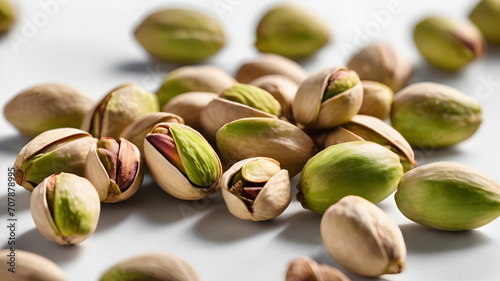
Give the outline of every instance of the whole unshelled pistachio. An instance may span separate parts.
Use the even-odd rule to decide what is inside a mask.
[[[139,25],[135,31],[135,35],[139,43],[153,56],[161,60],[177,63],[189,63],[202,60],[211,56],[220,50],[225,44],[225,36],[223,28],[217,20],[203,13],[197,11],[184,9],[169,9],[156,12],[150,15]]]
[[[365,47],[353,56],[348,64],[348,68],[355,71],[359,76],[361,80],[368,80],[380,82],[388,86],[395,92],[403,88],[411,77],[413,73],[413,65],[400,51],[391,45],[383,44],[376,44]]]
[[[256,47],[262,52],[275,53],[293,59],[303,58],[311,55],[327,44],[330,39],[330,30],[324,21],[304,7],[291,5],[280,5],[268,11],[259,22],[256,34]]]
[[[399,184],[395,197],[398,208],[406,217],[413,221],[431,228],[450,231],[457,231],[474,229],[486,225],[500,216],[500,184],[487,175],[466,165],[452,162],[436,162],[421,166],[405,174]]]
[[[382,201],[395,191],[397,185],[403,174],[403,169],[398,156],[384,147],[373,142],[365,141],[353,141],[330,146],[320,152],[308,160],[302,171],[297,187],[299,191],[297,198],[304,208],[309,209],[317,213],[322,214],[331,206],[347,195],[358,195],[376,204]]]
[[[83,120],[82,129],[91,133],[95,138],[108,137],[118,139],[123,130],[132,122],[138,118],[149,113],[159,111],[158,101],[156,95],[143,90],[137,84],[129,83],[121,86],[113,90],[108,94],[95,106],[93,110],[89,111]]]
[[[500,29],[497,27],[500,26],[500,0],[481,0],[477,5],[472,11],[469,16],[470,20],[477,26],[484,36],[488,42],[496,44],[500,44]]]
[[[250,84],[258,87],[268,92],[280,103],[282,110],[282,116],[290,120],[293,120],[292,110],[291,106],[295,97],[295,95],[298,89],[298,84],[293,81],[285,76],[281,75],[274,74],[260,77],[250,82]]]
[[[166,75],[161,86],[157,92],[158,100],[159,98],[160,108],[162,108],[174,97],[180,94],[188,92],[209,92],[219,94],[224,90],[231,87],[237,83],[236,80],[223,70],[215,66],[203,65],[201,66],[185,66],[177,68]]]
[[[290,264],[286,274],[286,281],[352,281],[343,272],[336,268],[332,266],[325,264],[320,264],[308,258],[300,258],[293,260]]]
[[[100,212],[100,203],[99,196],[95,188],[87,179],[68,173],[62,173],[49,176],[39,185],[33,191],[30,201],[30,210],[35,224],[42,235],[48,239],[61,245],[71,245],[79,243],[83,241],[93,234],[97,226]]]
[[[358,114],[367,115],[373,116],[383,120],[387,119],[390,115],[391,107],[394,97],[394,93],[391,88],[384,84],[374,81],[369,81],[365,80],[361,81],[363,88],[363,102]]]
[[[291,200],[291,192],[290,181],[288,171],[280,168],[280,163],[273,159],[264,157],[256,157],[243,160],[236,163],[223,174],[221,182],[221,187],[224,200],[229,211],[235,216],[243,220],[261,221],[273,219],[282,213],[287,207]]]
[[[418,49],[428,62],[437,67],[443,70],[450,71],[457,71],[472,61],[484,55],[486,51],[486,46],[485,39],[478,28],[473,24],[469,22],[460,22],[448,18],[436,16],[432,16],[424,19],[417,24],[414,31],[414,40]]]
[[[198,131],[200,131],[202,128],[200,121],[200,115],[202,110],[213,100],[219,96],[219,95],[215,93],[205,92],[187,92],[174,97],[163,107],[162,111],[171,113],[182,117],[186,125],[187,125]]]
[[[389,216],[374,204],[358,196],[346,196],[326,210],[321,221],[321,237],[329,253],[340,265],[357,274],[369,277],[377,277],[384,274],[393,274],[402,272],[405,266],[406,248],[403,236],[398,226]]]
[[[173,255],[162,253],[151,253],[133,257],[123,261],[115,265],[103,274],[99,281],[127,281],[132,280],[165,281],[199,281],[199,277],[193,268],[188,262],[181,258]]]
[[[14,164],[16,183],[22,186],[29,191],[31,191],[48,176],[63,172],[67,172],[82,176],[84,175],[84,166],[90,146],[97,141],[88,133],[78,129],[68,128],[61,128],[47,131],[40,134],[23,147],[18,155]]]
[[[2,249],[0,252],[0,280],[5,281],[65,281],[67,280],[59,266],[45,257],[33,253],[18,249],[12,251],[9,249]],[[9,271],[12,256],[14,259],[14,272]]]
[[[239,69],[235,79],[241,83],[248,83],[260,77],[273,74],[281,75],[290,79],[299,85],[307,78],[307,72],[296,62],[280,55],[269,53],[265,54],[262,54],[257,60],[244,63]]]
[[[80,128],[83,119],[85,115],[94,105],[94,101],[85,94],[77,89],[67,85],[54,83],[47,83],[32,87],[18,94],[7,103],[4,108],[4,114],[7,120],[15,126],[22,134],[32,138],[41,133],[48,130],[65,127]]]
[[[181,124],[171,123],[160,123],[154,127],[150,134],[147,135],[144,141],[144,146],[146,161],[148,167],[154,180],[164,191],[177,198],[187,200],[197,200],[219,191],[222,172],[222,165],[216,153],[205,139],[196,131],[190,127]]]
[[[14,9],[10,0],[0,0],[0,34],[7,32],[10,28],[15,20],[16,16],[14,10]]]
[[[444,147],[456,144],[468,138],[474,134],[482,122],[482,109],[478,102],[453,88],[442,84],[424,82],[410,85],[399,92],[395,96],[391,112],[391,122],[393,127],[402,134],[405,139],[414,147]]]

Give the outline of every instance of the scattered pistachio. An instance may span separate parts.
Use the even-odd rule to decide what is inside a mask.
[[[319,264],[312,260],[308,258],[300,258],[293,260],[290,264],[286,274],[286,281],[352,281],[343,272],[336,268],[332,266],[325,264]]]
[[[10,0],[0,0],[0,34],[7,32],[11,27],[16,18],[16,17],[12,3]]]
[[[59,266],[45,257],[29,252],[22,250],[16,248],[14,252],[9,249],[4,249],[0,250],[0,280],[5,281],[65,281],[67,280]],[[14,265],[14,272],[9,271],[11,268],[11,261]],[[10,259],[14,257],[14,262]]]
[[[296,62],[280,55],[269,53],[261,55],[257,60],[244,63],[239,69],[235,79],[241,83],[248,83],[260,77],[273,74],[281,75],[290,79],[299,85],[307,78],[307,72]]]
[[[484,36],[488,42],[496,44],[500,44],[500,29],[498,28],[500,25],[500,0],[481,0],[477,5],[472,11],[469,16],[470,20],[477,26]]]
[[[250,84],[258,87],[268,92],[279,102],[282,109],[282,115],[289,120],[293,120],[293,117],[291,105],[295,97],[295,95],[298,89],[298,84],[293,81],[285,76],[274,74],[260,77],[250,82]]]
[[[391,88],[390,88],[384,84],[378,82],[365,80],[361,81],[363,88],[363,102],[358,114],[374,116],[382,120],[387,119],[390,115],[391,107],[394,97],[394,93]]]
[[[163,107],[162,111],[167,112],[178,115],[184,120],[185,124],[189,126],[198,131],[200,131],[202,128],[200,121],[200,114],[203,109],[213,100],[219,96],[219,95],[215,93],[203,92],[187,92],[174,97]]]

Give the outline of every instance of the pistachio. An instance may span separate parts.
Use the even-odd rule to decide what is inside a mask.
[[[251,85],[256,86],[268,92],[279,102],[282,109],[282,115],[289,120],[293,120],[293,117],[291,105],[295,97],[298,88],[298,84],[286,77],[281,75],[273,74],[275,75],[268,75],[260,77],[250,82]]]
[[[443,17],[435,16],[431,16],[420,21],[416,26],[414,32],[414,40],[417,47],[420,52],[429,63],[443,70],[450,71],[457,71],[472,61],[483,56],[486,51],[485,39],[478,28],[469,22],[461,22]]]
[[[162,108],[174,97],[182,93],[198,91],[201,92],[209,92],[219,94],[225,89],[232,87],[237,81],[223,70],[217,67],[206,65],[202,66],[184,66],[176,69],[167,74],[160,88],[157,92],[158,100],[159,98],[160,108]]]
[[[403,169],[398,156],[394,153],[380,145],[367,141],[352,141],[328,147],[309,159],[303,169],[297,187],[299,191],[297,198],[304,208],[322,214],[331,206],[347,195],[358,195],[376,204],[382,201],[395,191],[397,185],[403,174]]]
[[[327,44],[330,39],[330,32],[328,26],[316,15],[301,6],[287,5],[280,5],[268,11],[259,22],[256,34],[257,39],[255,45],[259,51],[279,54],[292,59],[304,58],[313,54]]]
[[[488,42],[496,44],[500,44],[500,29],[497,27],[500,26],[500,1],[496,0],[481,0],[475,7],[472,11],[469,16],[470,20],[477,26],[484,36]]]
[[[361,107],[358,113],[364,115],[368,115],[373,116],[382,120],[387,119],[390,115],[391,106],[394,98],[394,93],[391,88],[390,88],[384,84],[378,82],[365,80],[361,81],[363,88],[363,102]]]
[[[225,37],[223,28],[217,20],[203,13],[197,11],[184,9],[169,9],[156,12],[150,15],[139,25],[135,31],[135,36],[139,43],[153,56],[161,60],[177,63],[189,63],[199,61],[207,58],[218,52],[225,44]]]
[[[185,124],[189,126],[198,131],[200,131],[202,128],[200,121],[200,114],[203,108],[204,108],[214,99],[218,97],[218,94],[214,93],[204,92],[187,92],[174,97],[163,107],[162,111],[171,113],[176,114],[184,119]]]
[[[397,224],[385,213],[374,204],[358,196],[346,196],[326,210],[321,221],[321,237],[330,255],[342,266],[352,272],[366,277],[377,277],[384,274],[393,274],[402,272],[405,266],[406,248],[403,236]]]
[[[7,120],[15,126],[22,134],[32,138],[41,133],[47,130],[66,127],[79,128],[86,113],[93,107],[94,103],[92,99],[82,92],[68,85],[53,83],[47,83],[32,87],[18,94],[7,103],[4,108],[4,114]]]
[[[262,54],[257,60],[244,63],[237,72],[236,80],[242,83],[248,83],[260,77],[273,74],[281,75],[290,79],[299,85],[307,78],[307,73],[299,64],[294,61],[280,55],[270,53],[266,54]]]
[[[355,72],[342,68],[329,68],[314,73],[305,80],[299,87],[292,105],[293,114],[299,126],[312,129],[322,129],[331,128],[348,122],[353,116],[357,114],[362,104],[363,94],[362,86],[358,77]]]
[[[362,49],[352,57],[348,64],[348,68],[355,71],[359,76],[361,80],[369,80],[382,83],[388,86],[395,92],[405,87],[408,81],[411,77],[413,73],[413,65],[400,51],[393,46],[386,44],[373,44]]]
[[[287,207],[291,200],[291,192],[289,175],[287,171],[280,168],[280,163],[273,159],[264,157],[256,157],[243,160],[236,163],[223,174],[221,182],[221,187],[224,200],[229,211],[235,216],[243,220],[261,221],[273,219],[282,213]]]
[[[94,233],[98,222],[100,211],[100,205],[99,196],[95,188],[87,179],[68,173],[62,173],[49,176],[39,185],[33,191],[30,201],[30,210],[35,224],[42,235],[48,239],[61,245],[70,245],[77,244],[85,240]]]
[[[500,216],[500,184],[487,175],[466,165],[452,162],[437,162],[418,167],[404,175],[399,184],[395,197],[398,208],[406,217],[413,221],[431,228],[452,231],[471,230],[486,225]]]
[[[118,281],[141,280],[145,280],[186,281],[199,281],[199,277],[191,265],[183,259],[173,255],[162,253],[151,253],[133,257],[123,261],[115,265],[103,274],[99,281]]]
[[[300,172],[302,168],[309,158],[313,156],[317,150],[313,140],[305,133],[295,126],[285,121],[277,119],[253,117],[255,118],[243,118],[229,123],[223,126],[216,134],[216,144],[225,162],[229,165],[241,160],[253,157],[268,157],[274,159],[280,163],[282,168],[288,170],[291,178]]]
[[[222,174],[222,165],[216,153],[205,139],[195,130],[185,125],[172,123],[160,123],[154,127],[150,134],[147,135],[144,141],[144,146],[147,165],[155,181],[164,191],[177,198],[187,200],[194,200],[202,198],[219,191],[220,187],[219,185]]]
[[[89,132],[96,138],[107,137],[118,139],[123,130],[132,122],[138,118],[149,113],[159,111],[158,101],[155,95],[145,91],[135,84],[129,83],[121,86],[113,90],[108,94],[95,106],[93,110],[89,111],[83,120],[82,129]]]
[[[292,261],[290,264],[286,274],[286,281],[351,281],[343,272],[332,266],[325,264],[319,264],[312,260],[308,258],[300,258]]]
[[[15,20],[16,16],[14,10],[14,9],[10,0],[0,0],[0,34],[3,33],[7,32],[10,28]]]
[[[398,92],[395,97],[391,112],[391,122],[393,127],[400,132],[411,145],[417,147],[444,147],[456,144],[468,138],[473,135],[480,125],[482,121],[482,112],[480,104],[476,101],[453,88],[445,85],[434,83],[415,83]]]
[[[24,187],[26,190],[31,191],[48,176],[64,172],[68,172],[82,176],[84,175],[84,166],[90,146],[95,143],[95,139],[88,133],[77,129],[69,128],[61,128],[47,131],[40,134],[23,147],[18,155],[14,164],[15,172],[15,179],[16,183]]]
[[[0,250],[0,279],[4,281],[65,281],[67,280],[59,266],[45,257],[29,252],[18,249],[12,251],[9,249]],[[15,272],[9,271],[11,261],[11,257],[15,259]]]

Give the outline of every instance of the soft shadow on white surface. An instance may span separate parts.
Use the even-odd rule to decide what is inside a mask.
[[[286,227],[279,235],[280,238],[286,239],[295,243],[299,243],[315,245],[318,244],[318,238],[320,241],[320,229],[321,215],[320,215],[308,210],[303,210],[296,213],[286,218]]]
[[[30,209],[30,202],[31,192],[27,191],[23,187],[16,185],[16,194],[14,198],[16,203],[15,208],[16,212],[19,212]],[[0,195],[0,202],[8,202],[8,197],[7,193]]]
[[[14,135],[6,136],[0,138],[0,151],[4,152],[11,155],[15,155],[19,154],[20,150],[31,140],[28,137],[18,134]],[[13,161],[12,166],[14,163]]]
[[[426,61],[427,60],[422,59],[415,63],[414,68],[414,74],[410,82],[410,83],[427,82],[434,82],[444,84],[452,84],[464,79],[467,77],[466,69],[460,71],[454,72],[448,72],[437,68]]]
[[[443,159],[459,158],[460,156],[464,156],[467,152],[462,150],[459,146],[450,146],[452,147],[438,148],[431,148],[433,147],[426,148],[414,148],[415,159],[418,163],[418,166],[433,162],[439,161],[443,161]]]

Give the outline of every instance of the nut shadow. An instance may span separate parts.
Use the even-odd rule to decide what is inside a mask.
[[[427,62],[426,60],[422,58],[414,66],[414,72],[412,77],[409,82],[409,84],[420,82],[434,82],[444,84],[454,84],[451,82],[463,80],[467,74],[464,67],[461,71],[451,72],[441,70]]]
[[[491,60],[493,60],[498,61],[500,58],[500,45],[488,44],[487,47],[487,51],[486,56],[484,59],[489,62]]]
[[[319,240],[321,239],[320,230],[321,215],[320,215],[308,210],[303,210],[296,213],[287,218],[286,219],[286,227],[279,235],[279,237],[290,241],[295,242],[306,244],[317,245]]]
[[[16,190],[14,200],[15,198],[15,205],[14,210],[15,208],[16,213],[30,209],[30,202],[31,192],[27,191],[23,187],[16,185]],[[4,209],[7,209],[8,195],[4,194],[0,196],[0,204],[4,204],[6,205],[1,205],[7,207]]]
[[[17,156],[22,148],[30,141],[30,138],[20,134],[15,134],[17,135],[11,135],[0,138],[0,151],[4,152],[10,155]],[[12,162],[13,166],[14,162]]]
[[[415,148],[414,151],[415,155],[415,159],[419,166],[430,163],[438,161],[442,161],[442,159],[449,159],[446,161],[455,161],[452,159],[457,159],[465,155],[465,151],[461,149],[459,145],[454,146],[441,148],[431,148],[433,147],[425,148]]]

